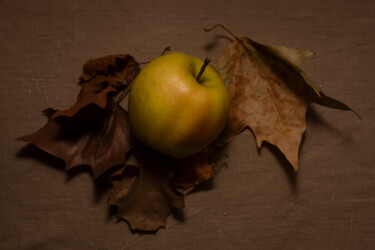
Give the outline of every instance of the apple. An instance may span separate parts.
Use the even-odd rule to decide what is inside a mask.
[[[227,90],[217,72],[207,65],[209,61],[204,61],[184,53],[170,53],[159,57],[153,60],[144,67],[134,80],[129,96],[128,111],[131,131],[139,141],[160,152],[176,158],[184,158],[192,155],[210,144],[218,136],[225,126],[229,117],[230,101]]]

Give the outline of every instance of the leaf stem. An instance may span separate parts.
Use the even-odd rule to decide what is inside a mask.
[[[167,46],[163,51],[160,56],[163,56],[167,51],[171,51],[171,47],[169,46]],[[140,65],[145,64],[147,64],[151,62],[149,61],[145,61],[147,62],[143,62],[139,63]]]
[[[134,81],[130,81],[132,82],[129,82],[125,89],[124,89],[116,99],[115,102],[118,104],[125,98],[128,93],[130,89],[133,84]]]
[[[171,51],[171,47],[169,46],[167,46],[163,51],[161,54],[162,57],[167,51]]]
[[[213,26],[212,27],[207,29],[208,28],[204,28],[205,33],[206,32],[209,32],[218,27],[220,27],[230,34],[233,37],[237,40],[240,40],[237,36],[224,26],[221,24],[217,24]]]
[[[206,58],[203,65],[202,66],[196,78],[196,79],[199,83],[199,81],[204,71],[207,66],[211,61],[209,58]]]
[[[117,103],[119,103],[125,98],[129,91],[134,81],[130,81],[132,82],[129,82],[125,89],[119,94],[115,101]],[[167,51],[171,51],[171,47],[169,46],[167,46],[163,51],[161,54],[162,57]],[[146,64],[147,64],[151,61],[146,61],[148,62],[143,62],[139,63],[139,65]]]

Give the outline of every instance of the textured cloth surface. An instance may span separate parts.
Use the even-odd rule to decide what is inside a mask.
[[[374,67],[375,63],[375,1],[353,1],[331,0],[323,1],[289,0],[285,1],[253,0],[229,1],[174,1],[170,0],[156,1],[49,1],[45,0],[21,1],[1,0],[0,5],[0,169],[0,249],[374,249],[375,245],[375,131]],[[258,151],[251,131],[246,130],[226,148],[229,159],[213,180],[199,190],[186,195],[186,207],[183,212],[168,218],[168,226],[154,234],[133,234],[124,221],[117,222],[106,204],[105,180],[93,181],[91,172],[85,167],[65,173],[61,161],[13,139],[35,131],[45,124],[46,119],[39,114],[47,107],[61,109],[69,107],[73,103],[78,92],[77,80],[87,59],[113,54],[129,53],[142,63],[158,56],[167,45],[175,51],[183,51],[203,59],[208,57],[215,61],[230,42],[225,32],[219,29],[206,34],[202,28],[222,23],[239,36],[247,36],[262,43],[312,50],[317,54],[302,65],[303,70],[328,94],[348,104],[363,117],[361,121],[352,113],[311,105],[307,114],[307,128],[300,150],[300,170],[296,175],[277,150],[267,145]]]

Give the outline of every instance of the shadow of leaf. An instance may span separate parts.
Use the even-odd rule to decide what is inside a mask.
[[[285,174],[288,180],[293,193],[297,193],[298,187],[298,176],[297,172],[294,171],[293,167],[280,150],[275,146],[265,141],[264,141],[262,145],[262,147],[266,148],[269,150],[275,155],[284,171]],[[303,139],[302,137],[301,146],[303,143]],[[257,151],[260,153],[260,150]]]
[[[83,173],[93,174],[91,168],[87,165],[82,165],[82,166],[65,171],[65,162],[59,158],[56,157],[40,149],[32,144],[28,144],[22,148],[17,152],[16,156],[20,158],[32,159],[38,162],[42,165],[61,171],[64,171],[66,175],[66,182],[70,181],[77,176]],[[93,202],[97,203],[106,195],[109,183],[107,179],[108,175],[104,174],[93,180],[95,189],[94,192]]]
[[[218,42],[218,40],[222,39],[229,40],[227,41],[231,42],[234,40],[228,36],[222,35],[216,35],[212,40],[212,41],[204,45],[204,50],[206,50],[208,52],[212,51],[216,46],[217,48]]]

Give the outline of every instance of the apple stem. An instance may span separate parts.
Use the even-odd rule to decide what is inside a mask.
[[[211,31],[216,28],[219,27],[220,27],[230,34],[232,36],[237,40],[240,40],[237,36],[224,26],[221,24],[217,24],[212,27],[207,29],[208,28],[204,28],[204,31],[207,32]]]
[[[211,61],[209,58],[206,58],[203,65],[202,66],[196,78],[196,79],[199,83],[199,81],[204,71],[207,66]]]

